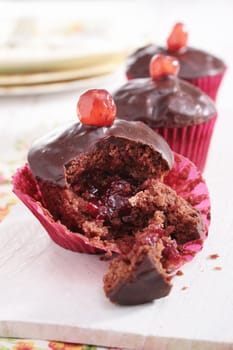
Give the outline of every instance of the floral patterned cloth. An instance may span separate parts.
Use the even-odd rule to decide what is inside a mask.
[[[4,218],[10,211],[11,206],[17,203],[18,199],[14,195],[11,190],[11,177],[18,167],[25,161],[26,153],[28,148],[26,147],[25,143],[20,140],[16,140],[14,144],[14,159],[2,160],[0,157],[0,223]]]
[[[0,338],[0,350],[106,350],[106,348],[97,347],[97,346],[88,345],[76,344],[59,342],[49,341],[34,340],[28,339],[24,339],[4,338]],[[116,348],[111,348],[111,350],[120,350],[122,349]]]

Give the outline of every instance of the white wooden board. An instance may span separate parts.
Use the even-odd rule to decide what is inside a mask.
[[[134,349],[188,349],[233,349],[233,324],[232,231],[227,231],[228,223],[227,217],[223,218],[225,230],[218,232],[213,228],[204,249],[193,261],[182,268],[184,275],[176,277],[173,281],[173,289],[169,296],[150,304],[132,307],[121,307],[108,302],[102,288],[102,278],[108,263],[100,261],[99,257],[70,252],[53,243],[39,223],[23,205],[18,204],[0,226],[0,336],[46,339],[85,343],[106,346],[119,346]],[[214,253],[219,254],[219,258],[214,260],[207,257]]]

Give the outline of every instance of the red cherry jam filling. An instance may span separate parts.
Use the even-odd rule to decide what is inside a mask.
[[[162,240],[163,242],[164,248],[162,252],[162,264],[166,270],[170,270],[171,271],[181,265],[184,260],[175,240],[164,239]]]
[[[178,74],[180,67],[179,63],[177,59],[173,57],[165,55],[156,55],[154,56],[153,56],[150,62],[149,68],[151,79],[154,80],[160,79],[170,75],[178,75]]]
[[[112,97],[107,90],[101,89],[90,89],[85,92],[81,95],[77,104],[77,114],[81,123],[87,125],[100,127],[101,126],[110,126],[113,122],[115,118],[116,112],[116,107]]]
[[[167,40],[167,46],[168,50],[173,51],[178,51],[182,49],[186,48],[188,39],[188,33],[183,23],[176,23],[172,31]]]
[[[85,178],[85,185],[86,189],[85,192],[84,197],[87,202],[87,210],[90,215],[97,220],[104,220],[105,224],[111,226],[116,229],[124,225],[133,225],[133,218],[131,215],[131,207],[129,203],[129,199],[135,192],[137,187],[133,179],[123,179],[118,176],[111,176],[105,181],[104,185],[97,182],[93,183],[90,176],[86,175]],[[130,228],[128,226],[127,230]]]

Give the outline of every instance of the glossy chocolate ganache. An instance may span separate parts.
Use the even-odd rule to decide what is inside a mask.
[[[126,73],[129,79],[138,78],[149,77],[149,64],[152,57],[157,54],[169,55],[177,58],[180,64],[180,68],[179,77],[183,79],[192,79],[205,76],[209,76],[216,75],[223,72],[226,68],[225,63],[220,59],[204,51],[189,47],[176,51],[171,51],[164,47],[159,46],[152,44],[148,45],[140,48],[131,54],[128,58],[126,64]]]
[[[171,168],[173,160],[173,155],[169,147],[162,137],[156,134],[145,125],[139,122],[130,122],[123,120],[117,120],[109,127],[99,127],[89,126],[79,123],[74,123],[67,127],[58,129],[52,133],[40,139],[33,144],[28,155],[28,161],[34,177],[60,185],[64,187],[66,183],[65,176],[65,167],[72,159],[81,157],[86,154],[92,153],[105,147],[108,140],[114,142],[124,140],[128,142],[145,145],[161,155],[167,169]]]
[[[195,125],[206,121],[213,117],[216,113],[215,105],[211,99],[199,89],[187,82],[180,79],[175,76],[167,76],[167,77],[155,80],[149,78],[133,79],[126,83],[114,92],[113,96],[117,109],[117,118],[135,121],[141,121],[152,127],[182,127],[188,125]]]

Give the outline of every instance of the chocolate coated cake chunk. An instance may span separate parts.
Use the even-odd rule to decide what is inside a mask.
[[[168,295],[172,286],[168,275],[161,266],[160,260],[163,247],[159,241],[153,246],[146,245],[142,246],[135,246],[127,256],[123,257],[118,257],[111,262],[108,273],[104,277],[104,288],[106,295],[112,302],[123,305],[130,305],[141,304],[152,301],[156,299],[164,297]]]
[[[162,79],[153,80],[149,78],[130,80],[114,92],[113,96],[117,109],[117,118],[124,119],[131,121],[142,121],[151,127],[182,127],[188,125],[195,125],[207,121],[215,115],[216,111],[213,101],[199,89],[189,83],[179,79],[174,76],[168,76]]]
[[[126,74],[130,79],[148,77],[150,76],[149,71],[149,64],[152,57],[156,54],[160,54],[173,56],[178,59],[180,64],[180,68],[179,77],[183,79],[190,79],[197,78],[203,76],[210,76],[218,74],[224,71],[226,67],[225,63],[220,59],[204,51],[196,49],[191,47],[187,47],[181,50],[175,51],[171,51],[164,47],[159,46],[152,44],[144,46],[138,49],[129,56],[127,60],[126,67]]]

